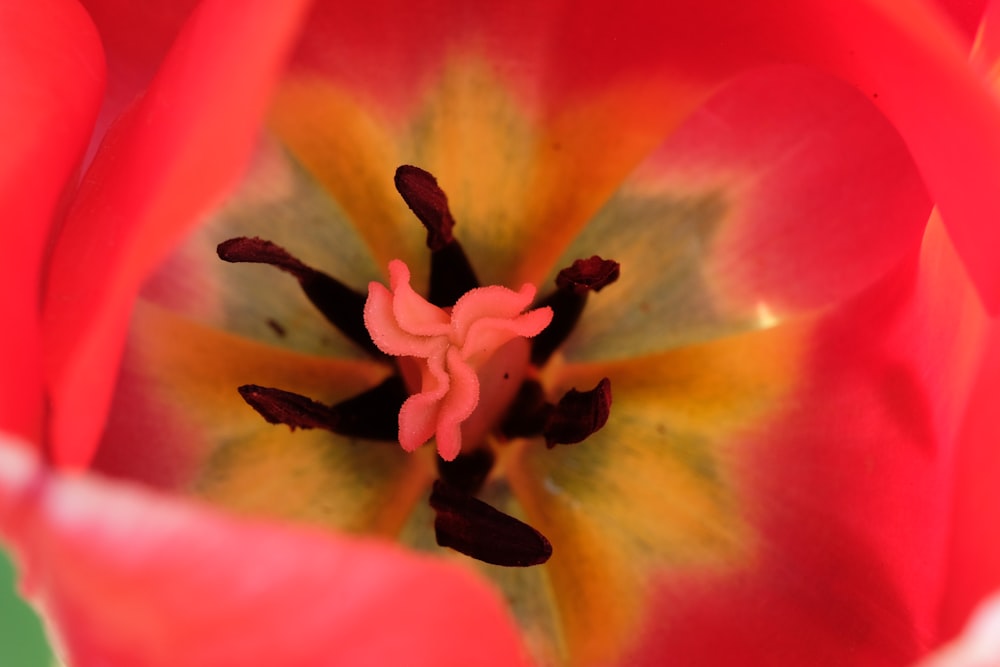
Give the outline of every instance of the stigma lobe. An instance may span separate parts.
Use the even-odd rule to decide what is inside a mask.
[[[404,450],[411,452],[435,436],[439,454],[446,462],[455,459],[461,450],[461,426],[475,411],[480,399],[480,386],[477,371],[505,344],[518,337],[530,338],[538,334],[552,321],[552,309],[544,307],[524,312],[535,298],[535,288],[527,283],[518,292],[501,286],[478,287],[461,296],[450,312],[427,301],[410,287],[410,272],[404,261],[394,260],[389,264],[390,288],[372,281],[364,310],[364,322],[377,348],[387,354],[416,360],[420,370],[420,390],[405,401],[399,412],[399,441]]]

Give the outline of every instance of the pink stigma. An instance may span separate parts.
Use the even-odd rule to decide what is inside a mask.
[[[410,287],[410,271],[404,262],[395,259],[389,263],[390,289],[377,282],[370,283],[368,297],[364,307],[364,323],[375,345],[386,354],[415,359],[420,369],[420,391],[411,395],[403,404],[399,413],[399,442],[405,451],[413,451],[435,436],[439,455],[446,461],[454,460],[462,449],[461,425],[472,415],[480,401],[480,380],[477,372],[502,346],[518,337],[531,338],[548,326],[553,316],[551,308],[545,307],[524,312],[535,298],[536,288],[526,283],[518,292],[501,286],[478,287],[462,295],[451,309],[443,309],[428,302]]]

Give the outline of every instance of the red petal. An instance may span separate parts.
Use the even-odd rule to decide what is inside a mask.
[[[62,465],[81,465],[89,461],[101,429],[128,320],[129,307],[143,279],[235,180],[247,159],[266,104],[305,5],[305,1],[275,4],[261,0],[234,11],[227,2],[205,2],[192,16],[148,92],[114,127],[94,159],[53,253],[44,318],[44,336],[51,355],[46,367],[53,403],[51,436],[56,460]]]
[[[570,360],[619,358],[652,353],[762,326],[841,302],[883,276],[919,243],[931,207],[905,145],[890,124],[856,90],[821,72],[801,67],[769,67],[744,75],[724,88],[695,113],[621,184],[620,188],[563,253],[556,268],[597,249],[621,263],[621,279],[601,293],[592,296],[564,350]]]
[[[936,0],[935,2],[951,19],[965,37],[970,47],[979,29],[981,20],[987,5],[991,3],[986,0]]]
[[[5,275],[0,293],[0,310],[4,318],[0,342],[0,427],[39,440],[42,418],[42,388],[37,306],[40,298],[41,262],[47,235],[61,195],[87,144],[105,79],[101,47],[90,20],[74,1],[47,0],[39,2],[5,2],[0,5],[0,142],[0,209],[3,215],[4,238],[0,246],[0,266]]]
[[[825,318],[817,329],[802,385],[775,420],[732,443],[742,506],[757,535],[752,558],[728,573],[664,574],[650,618],[648,643],[639,664],[654,664],[666,656],[680,664],[760,664],[777,656],[781,664],[880,666],[910,664],[939,640],[940,597],[949,580],[955,490],[965,479],[956,475],[957,434],[982,350],[986,316],[939,221],[931,225],[919,262],[905,262],[895,273]],[[982,516],[967,537],[971,546],[989,520]],[[997,478],[996,468],[980,474]]]
[[[175,0],[159,3],[133,2],[129,0],[82,0],[82,4],[89,13],[99,33],[105,50],[108,72],[108,85],[95,134],[97,142],[104,135],[108,127],[148,86],[188,16],[197,4],[199,0]],[[91,147],[91,152],[97,148],[96,141]]]
[[[727,1],[682,0],[650,6],[647,2],[617,3],[594,2],[538,3],[526,14],[509,11],[503,3],[377,2],[373,4],[323,3],[298,53],[302,66],[321,71],[340,85],[361,92],[362,99],[379,99],[387,116],[405,114],[452,53],[483,54],[497,78],[508,82],[554,123],[553,143],[580,142],[591,128],[582,128],[564,112],[612,90],[601,122],[618,130],[585,140],[593,155],[600,155],[612,165],[598,165],[614,176],[645,131],[665,133],[695,107],[717,86],[745,70],[763,65],[797,63],[819,67],[849,82],[872,100],[901,132],[917,163],[981,294],[992,309],[1000,308],[1000,273],[990,251],[1000,240],[982,237],[1000,215],[1000,200],[994,196],[993,175],[1000,172],[1000,125],[992,96],[967,63],[967,40],[940,9],[919,0],[821,1],[791,6],[778,0],[735,4]],[[545,184],[576,183],[598,168],[582,159],[578,151],[564,150],[567,158],[553,160],[534,180]],[[557,206],[546,212],[548,225],[580,214]],[[447,183],[452,176],[434,167],[440,181]]]
[[[980,293],[991,310],[1000,309],[1000,270],[992,249],[1000,242],[1000,200],[995,195],[995,174],[1000,172],[1000,125],[993,96],[968,66],[964,41],[952,25],[937,9],[917,0],[873,0],[847,3],[836,0],[793,5],[775,0],[745,4],[684,0],[660,4],[660,11],[650,12],[646,3],[602,8],[599,3],[583,5],[573,16],[565,32],[574,39],[562,51],[567,61],[568,90],[620,75],[623,64],[652,67],[687,82],[697,95],[738,72],[763,64],[796,62],[817,66],[843,78],[871,98],[900,131],[922,173]],[[585,53],[583,62],[571,61]]]
[[[508,614],[493,592],[467,570],[437,559],[410,554],[390,545],[256,522],[239,521],[204,508],[91,477],[65,477],[48,473],[26,454],[5,442],[0,449],[0,529],[18,551],[26,568],[24,588],[53,624],[68,663],[82,667],[112,664],[134,667],[239,665],[269,667],[326,664],[515,666],[526,662]]]
[[[1000,508],[1000,486],[997,481],[1000,470],[1000,422],[997,418],[997,402],[1000,395],[1000,328],[994,325],[989,344],[989,349],[973,393],[960,436],[955,475],[955,496],[952,518],[949,563],[949,579],[945,588],[942,612],[943,635],[950,636],[956,633],[985,594],[995,589],[1000,589],[1000,531],[996,530],[997,516],[990,508]]]

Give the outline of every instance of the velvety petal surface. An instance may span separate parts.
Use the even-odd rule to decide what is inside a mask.
[[[838,302],[872,282],[917,245],[931,206],[901,138],[872,105],[853,89],[815,70],[786,67],[757,70],[724,88],[635,170],[561,255],[556,269],[596,252],[621,263],[621,279],[591,298],[564,351],[570,359],[620,358],[663,351],[688,343],[772,325],[784,318]]]
[[[955,469],[955,486],[949,538],[948,583],[942,590],[943,597],[940,611],[941,635],[950,638],[959,632],[971,612],[989,592],[1000,588],[1000,534],[995,530],[1000,494],[996,481],[1000,471],[1000,449],[995,445],[1000,439],[1000,426],[996,418],[997,398],[1000,394],[1000,333],[994,323],[988,342],[988,348],[962,426]]]
[[[289,155],[267,142],[258,149],[282,187],[264,194],[261,220],[249,187],[239,216],[222,215],[146,288],[150,299],[203,323],[280,347],[350,356],[351,346],[325,342],[303,301],[266,297],[271,283],[298,287],[268,267],[249,267],[239,276],[211,257],[211,240],[246,223],[268,238],[268,214],[297,256],[358,286],[396,257],[408,261],[418,292],[428,276],[424,232],[391,186],[398,164],[417,164],[437,175],[458,221],[455,231],[484,282],[517,287],[596,251],[623,261],[622,281],[590,299],[584,325],[544,379],[553,394],[612,376],[614,404],[608,426],[584,444],[547,451],[537,442],[512,444],[483,495],[494,505],[539,527],[554,543],[552,564],[522,574],[483,568],[503,586],[537,655],[594,665],[635,658],[641,664],[766,661],[782,664],[899,664],[937,641],[929,590],[939,590],[944,526],[950,513],[952,439],[980,345],[982,313],[938,222],[920,261],[914,256],[929,206],[917,174],[944,203],[952,231],[975,228],[992,205],[992,188],[959,175],[997,173],[992,104],[965,65],[961,41],[925,3],[813,3],[809,5],[676,2],[651,11],[648,4],[537,3],[526,18],[502,4],[321,3],[271,109],[268,124]],[[379,470],[370,489],[355,480],[361,472],[329,473],[320,450],[335,440],[279,427],[264,456],[215,429],[216,456],[194,487],[223,489],[223,503],[255,498],[249,510],[296,518],[322,500],[327,476],[368,501],[394,488],[415,511],[403,531],[405,542],[426,547],[430,520],[419,489]],[[262,483],[283,498],[302,476],[316,493],[293,510],[252,491]],[[152,381],[160,368],[134,335],[136,388]],[[197,379],[193,396],[224,395],[228,386],[185,360]],[[799,61],[846,78],[861,94],[817,71],[771,65]],[[191,406],[194,428],[211,428],[212,411]],[[980,244],[956,236],[960,252],[975,261]],[[991,269],[979,263],[974,273],[988,296]],[[696,106],[718,90],[720,94],[669,138]],[[341,527],[343,519],[319,508],[319,522]],[[287,467],[284,448],[311,450]],[[197,266],[194,282],[170,267]],[[302,337],[285,324],[304,321]],[[305,206],[293,193],[312,193]]]
[[[543,381],[555,397],[569,389],[593,387],[601,377],[611,377],[614,397],[607,425],[582,443],[547,450],[540,441],[520,442],[506,467],[513,491],[523,504],[527,519],[552,541],[554,551],[546,570],[572,665],[619,664],[623,650],[635,641],[646,616],[646,597],[650,581],[660,572],[724,572],[750,558],[757,538],[744,517],[734,490],[732,463],[737,435],[796,397],[797,372],[805,346],[806,327],[787,325],[637,359],[589,365],[573,364],[549,369]]]
[[[415,501],[434,475],[429,457],[404,457],[397,444],[353,439],[320,430],[296,430],[269,424],[244,402],[236,388],[249,383],[289,390],[329,405],[352,397],[381,382],[390,371],[386,365],[309,356],[241,338],[199,325],[158,306],[141,302],[137,308],[106,433],[94,464],[98,471],[143,482],[165,490],[191,494],[239,512],[327,526],[335,529],[391,535],[398,531]]]
[[[44,314],[44,339],[48,354],[46,369],[53,405],[51,436],[56,460],[63,465],[83,465],[92,456],[112,392],[113,369],[125,336],[129,307],[146,275],[166,256],[166,252],[232,184],[247,159],[266,101],[302,15],[303,3],[252,3],[235,15],[226,2],[205,2],[192,15],[148,91],[110,131],[90,166],[52,254]]]
[[[368,354],[341,334],[310,303],[296,279],[270,266],[250,263],[232,264],[220,261],[215,248],[222,242],[238,236],[259,237],[271,240],[308,265],[325,272],[363,295],[370,281],[382,281],[385,267],[378,266],[356,230],[346,222],[342,209],[272,138],[266,135],[258,142],[248,171],[238,189],[173,252],[143,286],[142,297],[203,325],[267,344],[315,355],[362,359]]]
[[[24,591],[55,623],[64,659],[82,667],[112,664],[151,667],[181,664],[193,667],[221,665],[313,665],[327,661],[338,664],[493,665],[506,667],[526,663],[506,612],[492,592],[467,570],[436,560],[421,558],[376,541],[359,541],[271,524],[240,521],[198,505],[170,500],[154,493],[92,477],[66,477],[46,471],[23,449],[6,438],[0,445],[0,534],[18,550],[25,570]]]
[[[3,212],[4,239],[0,246],[0,266],[3,272],[3,285],[0,289],[0,311],[5,315],[0,339],[0,427],[37,441],[41,441],[43,400],[41,348],[39,338],[38,315],[42,276],[42,260],[49,232],[87,141],[100,103],[105,76],[101,44],[88,16],[74,1],[49,0],[38,2],[7,2],[0,6],[0,97],[4,102],[0,107],[0,207]]]
[[[474,222],[487,211],[515,236],[532,240],[567,238],[597,210],[627,171],[722,83],[752,68],[779,63],[813,65],[845,80],[874,102],[899,130],[941,210],[959,249],[988,304],[996,304],[1000,281],[981,237],[998,211],[989,176],[1000,168],[1000,130],[993,121],[996,105],[978,77],[967,68],[967,40],[939,8],[923,1],[816,2],[791,8],[778,1],[734,8],[731,3],[691,1],[666,3],[651,10],[647,3],[539,2],[525,16],[497,3],[457,6],[383,2],[377,11],[323,2],[298,52],[299,65],[275,108],[275,124],[293,150],[345,206],[358,225],[385,219],[386,229],[368,232],[373,249],[392,257],[416,246],[397,233],[397,219],[377,203],[383,161],[418,163],[433,172],[456,201],[456,218]],[[499,237],[492,253],[483,253],[491,281],[515,264],[516,250]],[[530,244],[517,278],[527,278],[556,259],[544,243]],[[487,118],[508,128],[490,152],[489,135],[478,130]],[[513,99],[542,130],[529,131],[509,113]],[[491,97],[479,81],[500,81],[513,93]],[[399,126],[402,119],[424,116],[428,121],[415,131]],[[578,187],[574,199],[550,196],[567,183]],[[472,231],[472,249],[488,246],[482,232]],[[334,117],[341,132],[323,131],[323,120]],[[379,151],[358,150],[376,138]],[[432,117],[420,111],[445,103]],[[354,180],[341,178],[353,161]],[[469,179],[468,164],[477,164],[476,177]],[[388,46],[379,50],[364,47],[375,41]]]
[[[939,221],[934,220],[919,256],[816,322],[799,374],[799,385],[777,411],[730,441],[732,489],[750,535],[749,554],[727,572],[662,570],[647,621],[647,639],[630,664],[657,665],[668,659],[681,662],[883,666],[909,664],[940,642],[940,601],[948,586],[955,493],[962,481],[956,467],[959,428],[983,348],[986,319],[972,286]]]
[[[108,72],[108,83],[87,159],[93,156],[108,128],[120,114],[146,90],[188,17],[200,0],[175,0],[164,3],[146,3],[127,0],[81,0],[97,29],[104,49]]]

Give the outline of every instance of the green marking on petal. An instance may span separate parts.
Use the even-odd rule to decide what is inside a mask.
[[[732,463],[741,435],[758,427],[779,410],[796,381],[805,329],[791,324],[633,360],[559,366],[542,374],[549,392],[556,395],[571,386],[588,386],[604,375],[613,378],[614,400],[608,424],[581,444],[547,450],[536,442],[516,445],[507,469],[512,487],[527,511],[527,520],[551,540],[554,554],[547,565],[571,657],[582,664],[608,664],[628,648],[644,611],[645,595],[653,578],[692,572],[708,573],[735,568],[751,561],[756,539],[744,518]]]
[[[403,523],[433,473],[425,457],[406,457],[395,447],[382,443],[344,438],[324,431],[297,431],[291,434],[285,426],[275,427],[260,420],[260,430],[225,442],[210,457],[193,488],[196,495],[238,512],[287,520],[317,524],[354,533],[377,533],[392,537]]]
[[[600,211],[563,254],[557,266],[567,266],[576,259],[599,251],[602,256],[613,258],[621,264],[621,279],[600,293],[591,295],[579,323],[563,349],[567,358],[581,361],[628,358],[662,351],[759,327],[757,321],[747,314],[725,312],[718,307],[704,272],[705,263],[715,237],[727,217],[727,202],[721,191],[709,191],[688,195],[642,195],[621,190]],[[555,273],[544,284],[552,284]]]
[[[367,358],[366,354],[328,323],[305,296],[295,279],[270,266],[243,264],[225,264],[219,260],[214,250],[219,242],[238,236],[260,236],[283,246],[302,261],[337,278],[363,293],[368,282],[382,277],[366,245],[337,203],[280,147],[267,142],[258,153],[253,169],[241,188],[231,200],[184,243],[147,286],[145,297],[204,325],[264,343],[312,354],[344,358]]]

